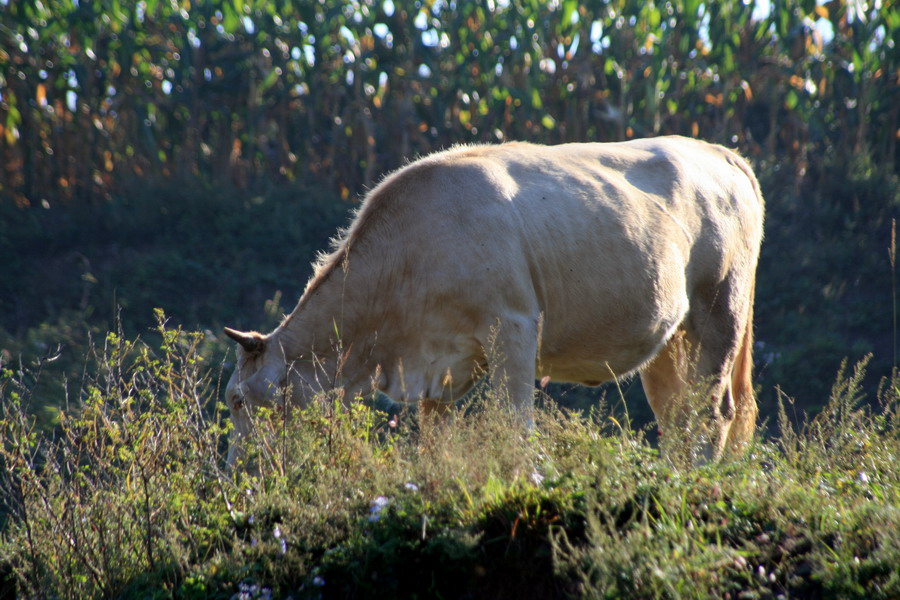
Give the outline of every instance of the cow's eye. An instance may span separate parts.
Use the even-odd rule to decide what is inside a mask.
[[[232,411],[239,411],[243,409],[244,405],[244,401],[241,395],[237,393],[235,393],[231,396],[229,404]]]

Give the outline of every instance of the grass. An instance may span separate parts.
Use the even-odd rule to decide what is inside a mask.
[[[590,417],[561,411],[548,402],[538,411],[536,432],[527,438],[491,392],[484,392],[442,433],[423,440],[412,414],[387,415],[361,403],[346,408],[333,397],[323,397],[306,409],[259,414],[246,469],[234,474],[224,470],[225,435],[230,427],[221,403],[222,369],[203,360],[203,335],[167,328],[161,319],[157,349],[112,333],[93,350],[96,360],[52,433],[40,432],[29,412],[34,376],[3,365],[0,380],[2,534],[0,538],[0,592],[32,598],[555,598],[900,598],[900,378],[884,382],[873,410],[859,391],[866,363],[841,369],[825,410],[795,431],[788,397],[782,399],[775,436],[757,440],[742,459],[692,469],[680,467],[659,455],[641,433],[616,420],[600,406]]]

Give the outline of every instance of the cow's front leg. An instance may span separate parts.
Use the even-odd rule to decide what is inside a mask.
[[[485,349],[491,386],[501,399],[506,401],[529,432],[533,429],[534,419],[533,414],[535,389],[534,384],[536,359],[538,343],[538,319],[522,316],[504,318],[492,329],[488,344]]]

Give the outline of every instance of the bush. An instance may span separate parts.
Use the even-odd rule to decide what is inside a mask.
[[[5,365],[0,381],[1,497],[5,513],[0,540],[0,573],[8,573],[20,594],[29,597],[321,598],[326,597],[385,598],[441,595],[448,598],[513,596],[522,598],[605,597],[663,598],[754,597],[892,598],[900,594],[896,565],[900,559],[900,475],[895,458],[900,448],[900,379],[884,383],[877,412],[860,406],[863,365],[840,375],[822,414],[795,432],[783,413],[780,437],[770,442],[758,440],[743,459],[692,469],[676,468],[636,433],[604,413],[593,420],[549,408],[539,411],[536,433],[527,437],[491,392],[486,392],[450,427],[431,438],[418,431],[412,414],[385,415],[358,401],[348,408],[326,395],[306,409],[258,413],[245,469],[233,474],[223,470],[224,437],[231,426],[223,421],[219,371],[204,359],[203,335],[168,328],[160,315],[158,350],[111,333],[95,351],[99,360],[53,433],[40,433],[27,413],[28,385]]]

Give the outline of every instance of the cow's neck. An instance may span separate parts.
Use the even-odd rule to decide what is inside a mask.
[[[342,354],[358,355],[359,346],[364,345],[366,336],[360,329],[361,324],[356,313],[358,298],[347,292],[350,282],[338,268],[330,277],[301,299],[295,309],[285,319],[273,335],[277,335],[285,350],[286,357],[308,359],[314,356],[317,363],[328,369],[334,369],[343,359]]]
[[[405,303],[420,304],[412,295],[424,293],[420,289],[403,285],[367,262],[364,257],[377,256],[381,260],[391,261],[388,255],[392,250],[391,244],[381,245],[376,240],[359,253],[351,253],[349,261],[334,267],[325,278],[309,288],[294,310],[279,327],[288,354],[294,356],[309,356],[314,353],[319,361],[327,361],[330,368],[342,367],[344,376],[354,381],[370,381],[377,365],[387,368],[398,361],[393,354],[395,347],[408,347],[408,343],[401,343],[417,328],[415,311],[397,312]]]

